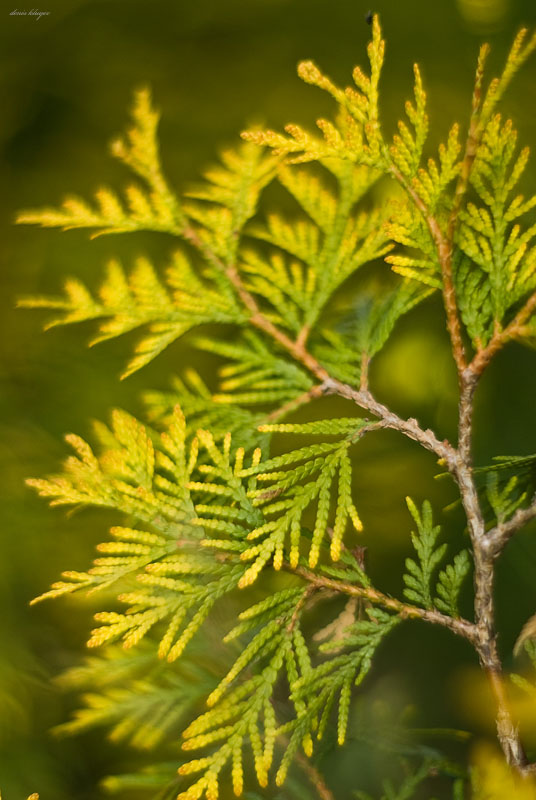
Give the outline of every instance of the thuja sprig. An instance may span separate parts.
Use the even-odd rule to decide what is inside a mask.
[[[123,412],[114,412],[111,427],[97,425],[98,450],[75,436],[67,437],[74,450],[61,475],[29,482],[54,504],[91,505],[112,509],[123,517],[88,572],[69,572],[39,599],[80,590],[111,592],[114,609],[98,611],[90,646],[134,648],[144,639],[169,666],[202,637],[213,610],[232,616],[223,639],[241,641],[242,651],[207,699],[209,710],[192,720],[184,732],[184,751],[203,750],[205,755],[181,764],[180,798],[216,800],[228,769],[235,794],[243,792],[244,754],[250,747],[258,782],[265,787],[279,747],[283,749],[275,779],[281,785],[293,760],[312,757],[336,707],[338,741],[345,741],[353,692],[365,679],[384,637],[406,619],[441,625],[474,647],[496,698],[498,736],[506,761],[525,776],[531,772],[510,706],[497,647],[493,590],[494,566],[509,538],[536,515],[536,501],[514,475],[502,486],[495,468],[487,469],[486,505],[472,462],[473,399],[480,376],[494,355],[512,338],[529,343],[536,333],[536,230],[520,221],[536,202],[514,193],[529,153],[516,151],[514,127],[495,110],[512,78],[536,47],[536,36],[517,35],[501,76],[484,88],[487,47],[481,48],[465,144],[455,123],[435,156],[429,154],[426,97],[419,68],[415,66],[413,97],[392,141],[383,132],[378,102],[385,49],[378,18],[374,16],[368,70],[354,69],[354,87],[340,89],[310,61],[298,66],[301,79],[330,93],[337,106],[335,121],[318,120],[319,135],[290,124],[284,134],[257,130],[242,134],[246,142],[205,173],[204,182],[178,198],[164,177],[156,139],[158,116],[145,89],[136,94],[132,129],[111,149],[143,182],[127,188],[124,203],[109,189],[97,191],[97,207],[71,197],[60,209],[21,212],[18,222],[119,233],[137,230],[163,231],[182,240],[164,275],[145,258],[127,272],[114,260],[97,294],[71,278],[61,298],[29,298],[22,304],[59,311],[50,325],[98,319],[98,342],[142,327],[145,331],[125,374],[141,368],[175,340],[200,326],[209,326],[191,344],[222,360],[214,391],[191,368],[174,381],[171,392],[147,394],[152,429]],[[425,447],[454,478],[466,516],[471,547],[444,564],[448,543],[441,544],[429,501],[407,503],[416,527],[411,537],[416,556],[406,558],[404,601],[375,588],[366,571],[359,542],[364,523],[358,514],[352,475],[354,453],[362,438],[387,427]],[[440,290],[460,386],[458,440],[450,443],[412,418],[404,419],[374,397],[368,366],[395,333],[397,320]],[[105,690],[103,701],[115,724],[129,726],[137,708],[150,710],[151,720],[165,719],[174,690],[151,693],[142,682],[120,696]],[[361,604],[361,615],[341,630],[341,610],[324,630],[337,633],[317,649],[311,608],[336,598]],[[349,400],[347,417],[306,422],[285,421],[293,412],[327,394]],[[277,179],[297,206],[297,219],[277,213],[255,221],[262,189]],[[382,175],[402,186],[404,198],[378,208],[369,191]],[[333,326],[328,313],[350,277],[357,283],[351,313]],[[474,620],[460,617],[460,591],[472,566],[474,573]],[[281,434],[304,437],[303,443],[274,456],[270,441]],[[377,272],[377,281],[358,280],[364,264]],[[252,583],[265,597],[246,606]],[[273,700],[284,692],[288,703],[282,716]],[[313,781],[324,798],[330,794],[320,776]],[[225,325],[229,338],[214,334],[214,325]],[[85,713],[83,727],[103,715]],[[263,578],[278,572],[277,585]]]

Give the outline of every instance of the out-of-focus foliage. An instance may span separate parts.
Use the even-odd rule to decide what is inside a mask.
[[[507,797],[513,800],[534,800],[536,792],[532,783],[513,774],[497,751],[488,746],[482,745],[476,752],[474,758],[474,766],[472,774],[472,787],[475,800],[500,800]]]

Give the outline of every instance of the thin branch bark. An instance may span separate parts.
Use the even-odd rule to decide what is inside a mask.
[[[335,800],[333,793],[329,790],[321,773],[302,753],[297,753],[296,760],[306,774],[321,800]]]
[[[503,670],[497,647],[494,596],[495,561],[508,537],[526,521],[536,515],[536,504],[532,512],[527,509],[519,510],[509,522],[498,526],[487,534],[472,469],[472,423],[474,395],[480,375],[470,365],[461,374],[460,388],[457,462],[456,475],[473,548],[475,596],[474,602],[475,634],[474,646],[495,698],[497,713],[496,719],[497,736],[507,763],[524,775],[529,769],[525,752],[511,710],[503,677]]]
[[[531,505],[525,508],[518,509],[510,519],[504,522],[500,522],[490,531],[486,534],[486,542],[487,546],[494,557],[498,556],[504,547],[510,539],[519,529],[532,520],[536,518],[536,498],[533,498]]]
[[[514,339],[528,334],[525,328],[527,322],[536,310],[536,291],[527,300],[521,309],[507,327],[502,330],[495,331],[491,339],[487,345],[476,353],[470,365],[470,369],[475,375],[480,376],[496,354],[505,344]]]
[[[347,582],[318,575],[302,567],[298,567],[290,570],[316,587],[329,590],[352,597],[360,598],[394,612],[404,619],[418,619],[445,627],[461,637],[466,639],[474,645],[475,641],[475,628],[474,624],[462,618],[453,618],[434,609],[428,610],[400,601],[372,588],[359,586]]]
[[[443,459],[451,471],[455,471],[456,459],[456,451],[446,440],[440,441],[431,429],[422,429],[415,418],[403,419],[383,404],[376,400],[368,390],[357,390],[335,379],[329,379],[328,386],[334,393],[351,400],[364,409],[369,411],[379,417],[383,422],[385,427],[398,431],[407,437],[419,443],[426,449],[434,453],[439,459]]]
[[[452,346],[452,350],[459,376],[467,366],[466,357],[457,305],[456,296],[452,272],[452,257],[453,249],[452,242],[443,232],[437,220],[415,189],[395,166],[391,165],[390,172],[397,181],[405,190],[411,198],[415,206],[422,214],[436,247],[442,275],[443,293],[443,300],[446,314],[447,326]]]
[[[497,715],[496,722],[498,739],[508,764],[516,769],[522,774],[529,774],[532,770],[528,762],[517,728],[513,722],[512,713],[502,673],[494,668],[494,664],[500,661],[496,652],[490,654],[490,667],[481,658],[481,662],[490,683],[497,705]]]
[[[474,395],[480,376],[469,366],[461,374],[460,387],[457,464],[455,473],[466,517],[473,550],[475,597],[474,601],[475,637],[473,644],[478,655],[481,666],[487,677],[496,702],[497,714],[496,718],[497,736],[507,763],[524,774],[528,769],[526,756],[511,710],[503,677],[503,670],[497,647],[494,597],[495,561],[500,549],[495,540],[500,540],[503,547],[503,537],[509,535],[510,528],[506,522],[504,531],[500,525],[487,535],[472,468],[472,423]],[[532,515],[536,516],[536,507]],[[523,523],[520,515],[519,524]]]

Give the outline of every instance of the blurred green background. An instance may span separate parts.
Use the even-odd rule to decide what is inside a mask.
[[[521,24],[536,25],[534,0],[374,0],[261,0],[138,0],[44,0],[47,17],[10,16],[15,7],[2,2],[0,31],[1,145],[1,273],[0,458],[3,519],[0,568],[0,786],[4,800],[17,800],[39,790],[42,800],[97,799],[102,776],[132,768],[141,758],[106,742],[100,732],[66,740],[52,737],[48,730],[66,719],[76,701],[58,690],[51,678],[81,659],[92,610],[83,602],[65,601],[29,608],[27,603],[65,569],[85,567],[108,522],[105,515],[87,511],[73,518],[49,509],[24,486],[24,478],[54,472],[65,452],[62,437],[67,431],[88,435],[92,418],[105,418],[113,405],[141,414],[140,392],[147,388],[167,388],[170,374],[192,360],[187,342],[174,345],[145,370],[121,383],[117,377],[133,342],[128,340],[86,349],[90,325],[42,333],[42,314],[14,309],[17,296],[56,292],[68,273],[96,286],[106,259],[116,253],[127,263],[142,252],[162,262],[174,244],[169,238],[143,234],[90,241],[84,232],[65,233],[12,226],[17,209],[57,203],[66,192],[87,196],[102,183],[120,187],[129,176],[107,154],[107,141],[125,126],[132,88],[149,82],[161,114],[162,158],[171,183],[180,188],[192,182],[221,146],[235,142],[239,131],[254,120],[278,129],[290,120],[308,125],[331,112],[330,99],[296,79],[296,62],[311,57],[336,81],[348,82],[352,66],[365,61],[368,9],[380,12],[388,46],[382,96],[386,127],[391,130],[411,89],[412,61],[420,61],[429,95],[433,137],[443,137],[454,119],[466,120],[478,46],[485,38],[494,45],[490,65],[499,70],[510,41]],[[415,625],[400,628],[383,649],[369,686],[371,702],[359,710],[359,719],[394,720],[404,712],[414,728],[450,726],[469,730],[476,737],[490,733],[490,720],[477,708],[472,653],[449,634]],[[381,588],[400,593],[401,562],[408,550],[409,521],[402,497],[431,498],[438,512],[455,498],[451,484],[433,480],[437,468],[430,456],[387,432],[361,451],[355,490],[368,533],[370,569]],[[375,366],[373,378],[379,396],[404,415],[413,414],[441,436],[453,435],[457,394],[439,302],[435,299],[402,323],[396,338]],[[493,454],[536,452],[534,353],[513,345],[496,360],[479,390],[475,461],[486,464]],[[500,643],[507,658],[522,622],[535,610],[536,543],[532,527],[511,543],[498,571]],[[338,800],[351,796],[350,787],[374,790],[382,759],[351,743],[345,751],[326,748],[321,765]],[[504,107],[519,125],[522,144],[536,141],[536,63],[534,59],[518,77]],[[462,515],[456,510],[440,517],[449,538],[462,542]],[[534,186],[536,167],[532,161],[524,181]],[[466,745],[446,744],[462,759]],[[304,782],[302,798],[312,797]]]

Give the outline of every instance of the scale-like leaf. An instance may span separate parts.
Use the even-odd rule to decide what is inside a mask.
[[[405,585],[404,594],[410,601],[429,609],[433,607],[431,581],[435,570],[442,560],[447,548],[447,544],[436,545],[437,539],[440,533],[440,526],[433,525],[431,504],[424,500],[421,513],[410,498],[406,498],[408,508],[417,526],[417,532],[412,532],[411,536],[412,542],[418,557],[418,563],[413,559],[409,558],[405,561],[407,572],[403,577]]]
[[[85,201],[73,196],[66,198],[59,209],[50,208],[23,211],[18,215],[17,222],[25,224],[39,224],[44,227],[61,227],[65,230],[73,228],[97,228],[95,236],[108,233],[120,233],[141,230],[159,231],[178,235],[183,226],[183,214],[178,200],[169,188],[163,175],[158,153],[157,130],[159,114],[152,106],[150,91],[144,88],[135,93],[132,115],[134,125],[127,133],[126,138],[119,138],[112,143],[111,152],[142,178],[148,189],[143,189],[137,184],[128,186],[125,193],[126,206],[113,191],[107,188],[101,188],[96,193],[97,206],[92,208]]]

